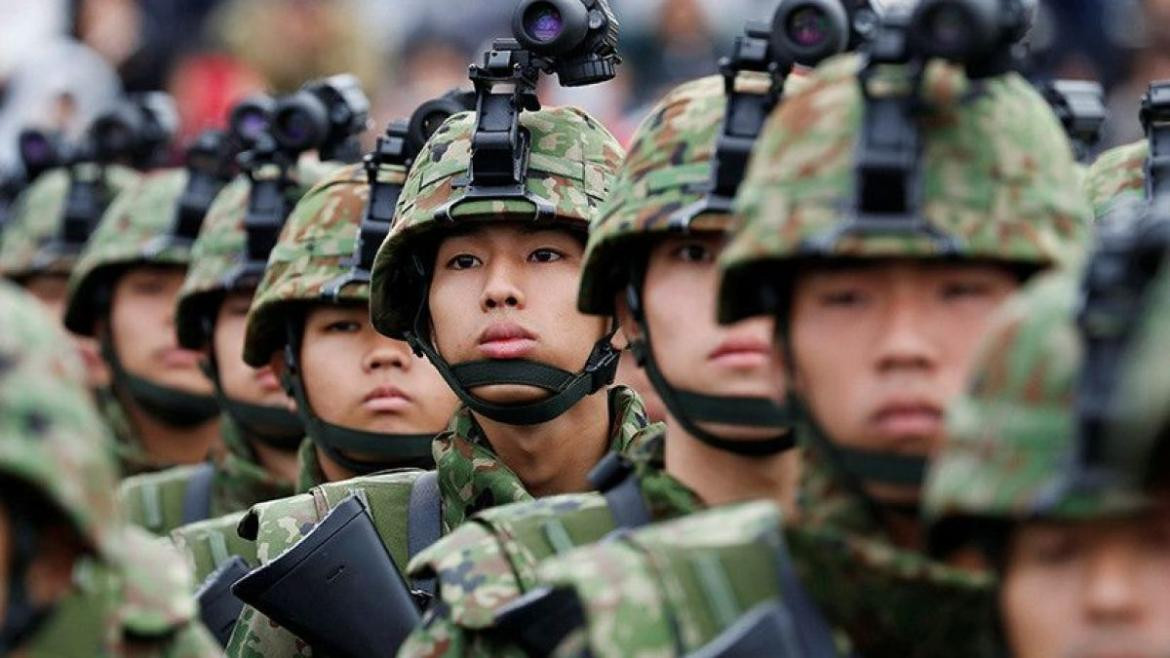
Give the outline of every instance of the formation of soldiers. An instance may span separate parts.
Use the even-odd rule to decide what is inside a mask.
[[[1016,73],[1031,19],[1028,1],[926,0],[897,4],[780,0],[771,24],[750,24],[716,75],[677,86],[654,107],[626,148],[584,110],[540,106],[537,81],[551,73],[569,87],[605,83],[619,63],[617,23],[604,0],[523,0],[515,7],[513,39],[501,39],[469,70],[474,92],[453,92],[390,124],[369,155],[356,148],[369,105],[350,75],[313,81],[288,99],[248,98],[233,110],[229,131],[201,136],[178,169],[156,165],[167,144],[164,98],[132,97],[78,143],[27,156],[28,179],[0,226],[0,530],[0,654],[19,656],[229,656],[244,658],[387,656],[1170,656],[1170,369],[1163,366],[1170,334],[1170,83],[1152,83],[1141,114],[1149,138],[1089,160],[1100,108],[1086,84],[1035,84]],[[622,357],[646,373],[642,392],[615,382]],[[665,420],[652,423],[642,396],[661,399]]]

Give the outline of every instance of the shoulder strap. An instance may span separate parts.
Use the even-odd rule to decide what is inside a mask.
[[[777,553],[777,572],[783,602],[790,611],[794,621],[802,656],[809,658],[832,658],[838,655],[833,632],[822,612],[802,583],[793,566],[791,556],[784,542]]]
[[[208,462],[199,465],[195,468],[184,492],[182,504],[182,526],[209,518],[211,514],[212,485],[215,472],[214,465]]]
[[[436,470],[432,470],[423,474],[413,483],[409,501],[407,536],[408,557],[413,558],[440,538],[442,517],[441,500]],[[435,592],[435,578],[415,579],[414,586],[433,596]]]
[[[609,452],[588,475],[590,483],[603,494],[618,529],[632,529],[647,525],[652,521],[651,514],[642,495],[640,484],[631,463],[618,452]]]

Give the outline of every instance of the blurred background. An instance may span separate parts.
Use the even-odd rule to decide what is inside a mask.
[[[175,96],[182,113],[182,136],[187,137],[222,124],[229,106],[252,91],[291,92],[308,79],[345,71],[357,74],[374,103],[375,135],[391,118],[408,115],[418,103],[466,82],[467,65],[497,36],[507,36],[512,0],[0,0],[0,169],[14,162],[16,134],[26,125],[77,132],[124,91],[166,90]],[[618,79],[609,84],[571,92],[551,85],[541,93],[545,104],[579,104],[601,118],[619,138],[626,139],[650,105],[671,85],[715,71],[717,57],[725,52],[748,19],[768,20],[775,0],[611,0],[622,26],[621,49],[625,61]],[[1170,0],[1043,0],[1033,38],[1039,49],[1035,75],[1099,80],[1108,92],[1110,112],[1102,147],[1134,140],[1141,135],[1136,112],[1148,81],[1170,77]]]

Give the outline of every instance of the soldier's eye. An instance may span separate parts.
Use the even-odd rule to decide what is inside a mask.
[[[355,321],[341,320],[327,324],[324,331],[331,333],[355,333],[361,331],[361,324]]]
[[[985,296],[990,293],[990,288],[986,285],[980,282],[972,281],[955,281],[943,284],[941,292],[942,297],[947,300],[955,300],[975,298],[979,298]]]
[[[675,258],[683,262],[694,263],[704,263],[713,262],[714,258],[714,253],[706,245],[699,243],[689,243],[680,246],[674,250],[673,255]]]
[[[828,291],[818,297],[819,303],[824,306],[837,307],[851,307],[861,305],[865,300],[865,296],[860,290],[854,290],[843,289]]]
[[[482,262],[476,257],[469,254],[459,254],[450,259],[447,263],[447,268],[455,270],[464,270],[479,266]]]
[[[563,259],[564,255],[554,249],[548,248],[542,248],[534,251],[529,255],[528,259],[530,262],[545,263],[549,263],[559,261]]]

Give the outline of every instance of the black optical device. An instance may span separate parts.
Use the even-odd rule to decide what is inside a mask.
[[[1117,390],[1125,358],[1146,305],[1150,284],[1165,268],[1167,251],[1170,247],[1170,82],[1153,83],[1143,101],[1141,117],[1151,147],[1146,169],[1146,199],[1115,207],[1098,221],[1098,243],[1085,271],[1078,320],[1086,352],[1077,397],[1080,426],[1079,484],[1091,486],[1109,478],[1132,477],[1132,473],[1148,468],[1152,473],[1162,465],[1151,464],[1151,457],[1164,449],[1130,436],[1111,436],[1111,429],[1119,425]],[[1152,431],[1147,438],[1156,442],[1160,433]]]
[[[556,213],[552,203],[529,192],[525,184],[530,148],[530,134],[520,124],[520,112],[542,109],[535,90],[541,73],[556,73],[562,86],[581,86],[600,83],[612,79],[621,60],[616,53],[618,25],[606,0],[520,0],[513,14],[513,39],[496,39],[491,49],[483,55],[482,64],[472,64],[469,74],[475,89],[476,128],[472,138],[470,167],[467,175],[456,180],[452,185],[468,188],[464,196],[452,203],[462,203],[480,198],[525,200],[535,205],[537,220],[550,219]],[[450,204],[435,211],[438,216],[452,220]]]
[[[476,106],[476,92],[455,89],[449,91],[441,97],[424,102],[412,115],[408,123],[406,137],[408,141],[407,148],[413,153],[417,154],[432,134],[451,116],[458,113],[475,110]]]
[[[173,99],[164,92],[149,92],[129,96],[109,111],[97,117],[90,128],[89,135],[96,158],[104,162],[116,162],[144,170],[160,166],[165,163],[168,149],[177,132],[179,121],[177,109]]]
[[[778,53],[784,53],[794,62],[803,66],[810,67],[837,53],[857,49],[874,30],[879,20],[877,12],[867,0],[782,0],[773,15],[769,37],[773,49]]]
[[[23,129],[18,136],[18,150],[24,169],[26,180],[30,182],[35,181],[41,174],[50,169],[63,166],[69,163],[73,155],[68,144],[62,135],[56,132],[33,129]]]
[[[241,148],[245,150],[254,147],[261,139],[270,134],[272,117],[276,107],[276,100],[265,94],[255,94],[240,101],[229,111],[228,125],[229,133],[239,144]]]
[[[607,0],[521,0],[513,11],[512,34],[520,46],[545,62],[545,71],[556,72],[560,85],[568,87],[591,85],[611,79],[616,75],[616,67],[620,60],[616,53],[619,25]]]
[[[337,658],[364,658],[372,656],[393,656],[406,637],[420,621],[420,615],[407,585],[376,531],[366,503],[356,495],[352,495],[337,506],[299,542],[275,559],[242,578],[231,587],[234,594],[308,643],[315,650]]]
[[[308,83],[298,92],[277,102],[271,116],[271,131],[280,147],[290,152],[299,153],[315,149],[319,152],[322,160],[345,162],[357,162],[360,157],[360,147],[355,137],[366,129],[369,116],[370,103],[355,76],[348,74],[342,74]]]
[[[938,57],[965,65],[972,78],[997,75],[1013,68],[1015,64],[1015,46],[1023,40],[1031,26],[1035,13],[1035,0],[920,0],[914,9],[909,34],[913,49],[924,57]]]

